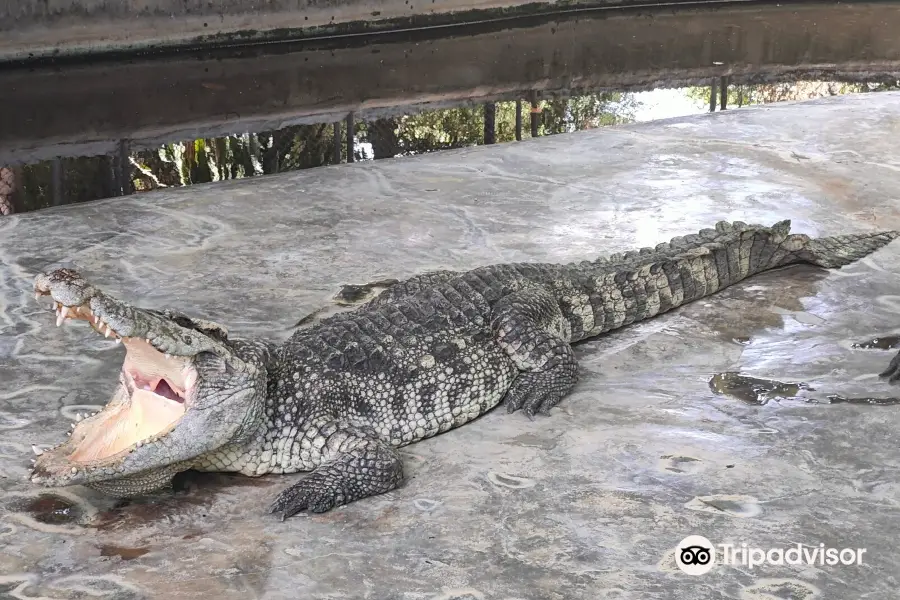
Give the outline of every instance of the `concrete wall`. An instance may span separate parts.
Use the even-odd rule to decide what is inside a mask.
[[[620,90],[709,83],[712,78],[729,74],[734,82],[789,80],[800,76],[855,80],[900,76],[900,11],[887,4],[854,5],[750,8],[736,7],[715,11],[687,10],[628,17],[557,20],[527,28],[490,31],[465,36],[270,54],[249,53],[225,58],[210,56],[69,68],[0,72],[4,108],[0,113],[0,164],[29,162],[58,155],[102,154],[113,150],[118,140],[129,139],[134,149],[170,141],[237,132],[270,130],[297,123],[321,123],[341,119],[353,110],[362,119],[423,106],[522,97],[530,91]]]
[[[255,41],[294,39],[326,34],[352,33],[457,22],[579,7],[628,4],[634,0],[539,0],[532,2],[509,0],[125,0],[1,0],[0,5],[0,62],[55,56],[66,56],[189,45],[233,44]]]

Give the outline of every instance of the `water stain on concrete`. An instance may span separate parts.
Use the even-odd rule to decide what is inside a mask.
[[[205,473],[193,471],[187,471],[175,475],[170,492],[120,500],[110,508],[99,513],[95,527],[99,530],[129,530],[167,518],[174,514],[185,520],[195,517],[205,518],[208,510],[222,493],[231,491],[234,487],[266,487],[274,485],[275,481],[270,478],[256,478],[228,473]]]
[[[514,489],[522,489],[532,487],[537,483],[534,480],[505,473],[492,471],[488,473],[487,478],[490,482],[496,486]]]
[[[761,513],[762,509],[757,499],[749,496],[739,495],[712,495],[708,496],[696,497],[685,504],[685,508],[705,512],[712,512],[742,518],[750,518],[755,517]]]
[[[758,582],[741,590],[740,595],[741,600],[810,600],[821,597],[821,591],[811,584],[797,579],[765,579]]]
[[[690,473],[696,471],[702,461],[697,458],[686,456],[664,455],[660,457],[661,461],[661,469],[679,474]]]

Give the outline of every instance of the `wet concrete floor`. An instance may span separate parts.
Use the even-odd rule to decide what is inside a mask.
[[[341,298],[352,303],[359,285],[439,268],[461,269],[501,261],[568,261],[648,245],[710,226],[720,218],[765,224],[792,218],[795,231],[819,235],[900,227],[899,93],[879,93],[748,109],[375,163],[359,163],[76,205],[0,219],[0,595],[18,598],[214,598],[527,599],[886,599],[896,597],[900,406],[830,401],[828,397],[890,399],[899,391],[877,378],[897,350],[886,338],[898,334],[900,245],[894,244],[844,270],[829,272],[799,266],[759,276],[707,300],[578,346],[582,382],[550,417],[533,420],[501,411],[403,451],[409,481],[399,490],[327,513],[281,521],[263,513],[275,494],[299,476],[252,479],[226,474],[180,477],[174,493],[161,498],[119,502],[80,488],[44,491],[25,481],[32,449],[58,443],[77,412],[105,402],[121,362],[121,348],[78,327],[55,328],[53,314],[31,297],[33,274],[60,264],[74,264],[107,290],[144,306],[169,307],[226,323],[234,334],[285,339],[301,319]],[[796,546],[867,549],[860,565],[719,565],[708,574],[692,578],[675,567],[675,546],[691,533],[722,543],[766,549]]]

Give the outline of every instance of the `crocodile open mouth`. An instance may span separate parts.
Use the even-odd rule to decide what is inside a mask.
[[[85,320],[98,332],[123,344],[126,352],[120,376],[119,386],[113,397],[101,411],[86,418],[79,417],[70,441],[68,459],[76,463],[88,463],[108,458],[131,448],[137,447],[169,432],[185,414],[198,377],[190,357],[171,356],[160,351],[147,338],[123,337],[92,312],[89,306],[67,307],[55,302],[58,326],[69,320]]]

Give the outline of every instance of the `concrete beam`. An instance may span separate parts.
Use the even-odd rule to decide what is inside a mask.
[[[638,15],[610,13],[604,18],[567,18],[515,29],[483,29],[465,36],[430,38],[420,33],[377,44],[339,47],[323,43],[292,48],[249,49],[223,57],[217,54],[56,69],[12,70],[0,73],[0,164],[30,162],[60,155],[101,154],[113,150],[120,139],[129,139],[134,150],[176,140],[241,132],[271,130],[298,123],[332,123],[354,111],[361,120],[424,108],[530,97],[528,93],[574,93],[587,90],[635,90],[686,85],[708,85],[713,78],[728,75],[732,84],[815,78],[861,80],[900,79],[900,12],[890,5],[873,3],[825,6],[730,7],[714,11],[687,9]]]
[[[601,7],[617,7],[647,3],[643,0],[539,0],[525,3],[519,0],[332,0],[323,3],[312,0],[145,0],[134,2],[112,0],[0,0],[0,62],[65,57],[84,57],[107,53],[142,52],[191,47],[231,46],[264,42],[280,42],[324,36],[361,34],[418,27],[440,26],[545,13],[555,13]],[[681,4],[688,0],[669,0],[668,4]]]

